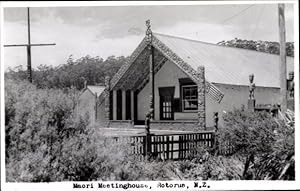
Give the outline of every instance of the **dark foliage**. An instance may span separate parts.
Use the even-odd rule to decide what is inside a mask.
[[[75,181],[80,180],[84,181],[95,180],[136,180],[138,175],[134,173],[125,173],[131,171],[132,163],[127,153],[128,149],[126,142],[115,143],[100,136],[101,132],[97,131],[96,127],[91,126],[87,117],[81,118],[74,113],[74,109],[79,92],[74,89],[69,89],[64,91],[56,89],[41,89],[27,82],[6,80],[5,87],[5,96],[6,122],[5,126],[6,134],[6,158],[5,156],[6,164],[7,181],[12,182],[37,182],[60,181],[70,180]]]
[[[104,80],[106,75],[112,77],[118,70],[126,61],[126,58],[121,56],[122,57],[109,56],[105,61],[101,58],[97,57],[92,57],[88,55],[86,56],[74,61],[71,55],[66,63],[56,67],[41,65],[36,69],[33,70],[33,83],[39,88],[61,88],[59,89],[74,87],[77,89],[82,89],[84,85],[84,81],[86,80],[88,85],[104,84]],[[6,79],[23,80],[27,80],[27,72],[22,66],[11,69],[7,72],[5,74]]]
[[[218,134],[220,146],[225,142],[229,142],[235,149],[235,155],[243,157],[244,168],[242,178],[245,179],[269,179],[276,180],[281,179],[292,180],[295,178],[294,167],[294,129],[293,125],[290,125],[281,120],[276,119],[266,112],[253,112],[241,109],[235,109],[235,110],[224,115],[224,127],[220,128],[219,134]]]
[[[233,47],[242,48],[252,50],[269,53],[274,54],[279,54],[279,43],[277,42],[262,41],[246,40],[235,38],[235,39],[227,41],[223,41],[216,43],[219,45]],[[295,57],[294,56],[294,43],[292,42],[286,42],[286,50],[287,56]]]

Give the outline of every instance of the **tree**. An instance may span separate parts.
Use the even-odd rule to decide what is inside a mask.
[[[33,83],[39,88],[59,88],[61,89],[73,87],[77,88],[78,90],[82,89],[84,85],[84,81],[87,81],[87,84],[92,85],[103,85],[106,74],[111,77],[115,74],[122,65],[126,62],[126,58],[122,56],[121,57],[109,56],[105,61],[99,57],[92,57],[88,55],[79,59],[74,60],[71,54],[67,60],[67,63],[56,67],[40,65],[37,69],[33,70]],[[7,79],[25,80],[27,75],[26,71],[21,68],[23,67],[19,67],[13,70],[11,69],[4,74]]]
[[[236,38],[235,39],[227,41],[222,41],[217,43],[218,45],[225,46],[241,48],[252,50],[269,53],[272,54],[279,54],[279,44],[278,42],[262,41],[244,40]],[[291,56],[294,57],[294,43],[292,42],[286,42],[286,48],[287,56]]]

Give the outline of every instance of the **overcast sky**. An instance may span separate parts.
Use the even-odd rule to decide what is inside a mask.
[[[164,6],[131,6],[113,7],[109,6],[103,7],[42,7],[30,8],[31,26],[31,43],[56,43],[56,46],[42,47],[32,47],[32,64],[35,69],[40,64],[57,66],[66,63],[67,58],[72,54],[75,59],[88,55],[101,57],[105,59],[110,55],[121,56],[128,56],[137,46],[144,36],[145,30],[145,20],[151,19],[152,30],[155,32],[215,43],[224,40],[229,40],[236,37],[250,40],[259,40],[278,41],[279,37],[278,30],[278,8],[276,4],[246,4],[242,5],[208,5]],[[4,8],[4,44],[27,43],[27,8]],[[5,48],[4,57],[5,68],[23,65],[26,69],[26,47],[13,48]],[[286,35],[287,41],[293,41],[294,31],[293,22],[293,5],[286,4],[285,14],[286,20]]]

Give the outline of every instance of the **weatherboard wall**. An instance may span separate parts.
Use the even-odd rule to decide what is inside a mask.
[[[207,124],[210,126],[214,125],[213,124],[213,112],[219,112],[219,119],[220,124],[224,124],[223,123],[222,115],[230,111],[234,110],[234,108],[239,109],[244,105],[246,109],[249,95],[249,87],[247,86],[234,85],[222,84],[213,84],[225,94],[221,103],[220,104],[216,102],[209,97],[206,98],[206,116]],[[280,90],[279,88],[261,87],[256,87],[255,91],[254,95],[255,93],[256,104],[275,104],[279,103]]]
[[[223,124],[222,118],[222,114],[231,111],[235,108],[239,108],[243,105],[247,108],[247,102],[249,94],[249,87],[247,86],[234,85],[222,84],[213,84],[222,91],[225,95],[221,103],[218,103],[214,100],[206,93],[206,123],[208,127],[213,125],[213,112],[219,112],[220,124]],[[159,120],[160,113],[159,112],[159,93],[158,91],[159,87],[175,87],[175,93],[174,97],[179,99],[180,89],[179,78],[185,78],[188,76],[174,64],[169,61],[155,74],[155,120]],[[279,102],[279,88],[261,87],[256,87],[255,91],[256,103],[259,104],[275,104]],[[150,91],[148,83],[144,88],[138,95],[138,120],[144,120],[146,114],[149,110],[149,95]],[[178,112],[174,114],[174,120],[197,120],[197,111],[193,112]],[[249,78],[246,75],[245,78]]]
[[[159,88],[162,87],[175,87],[174,98],[180,98],[179,83],[178,79],[181,78],[187,78],[187,75],[174,64],[172,62],[168,61],[167,61],[161,69],[154,76],[155,80],[154,84],[155,88],[155,97],[154,101],[155,107],[154,106],[155,112],[155,120],[158,120],[160,115],[159,110]],[[142,90],[138,95],[138,120],[143,120],[145,119],[145,115],[149,110],[149,104],[150,98],[149,99],[150,89],[149,82]]]

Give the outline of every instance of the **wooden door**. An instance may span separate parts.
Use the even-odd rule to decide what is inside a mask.
[[[160,120],[174,120],[174,87],[165,87],[163,88],[159,88],[160,100]]]

